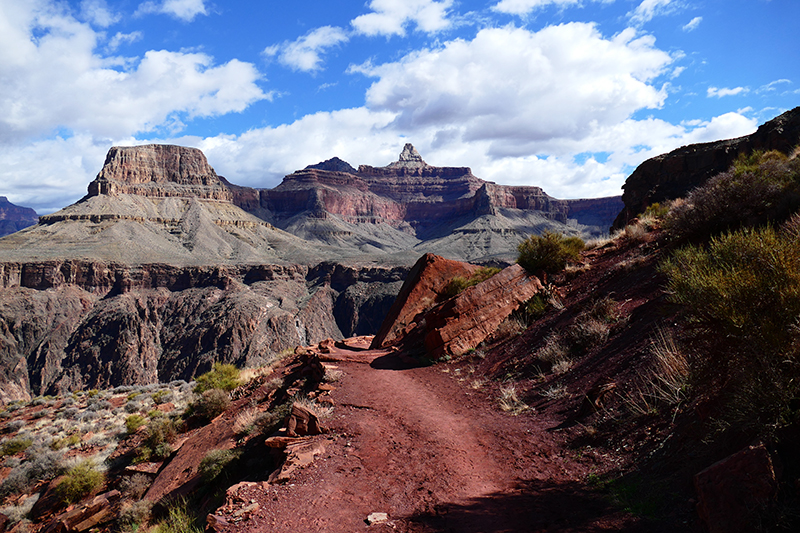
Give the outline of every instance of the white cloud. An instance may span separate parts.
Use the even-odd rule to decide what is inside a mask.
[[[535,10],[544,8],[550,5],[554,5],[563,8],[574,6],[582,6],[584,0],[502,0],[491,7],[492,10],[504,13],[518,15],[525,15]],[[610,3],[615,0],[589,0],[587,1]]]
[[[314,30],[292,42],[286,42],[280,45],[274,45],[266,48],[263,52],[266,56],[278,56],[281,63],[295,70],[310,72],[321,70],[322,55],[327,49],[348,41],[349,37],[341,27],[324,26]]]
[[[81,23],[58,9],[56,4],[40,0],[6,7],[0,13],[0,78],[7,80],[0,95],[0,142],[21,142],[32,136],[47,135],[60,129],[78,132],[90,132],[96,136],[117,138],[148,131],[171,123],[178,124],[181,117],[213,116],[241,111],[251,103],[270,97],[256,85],[261,76],[253,65],[235,60],[217,66],[211,57],[204,54],[149,50],[142,58],[123,58],[97,55],[98,36],[88,24]]]
[[[109,41],[107,48],[110,51],[114,51],[120,46],[124,44],[130,44],[138,41],[143,38],[143,33],[139,31],[135,31],[130,33],[125,33],[117,32]]]
[[[699,17],[694,17],[692,20],[682,27],[683,31],[688,32],[690,32],[694,30],[699,26],[702,21],[702,17],[698,16]]]
[[[427,33],[433,33],[441,31],[450,27],[452,22],[447,18],[450,7],[453,5],[453,0],[443,0],[439,1],[427,0],[370,0],[369,7],[373,12],[356,17],[351,23],[357,33],[370,36],[381,35],[390,36],[395,35],[404,36],[408,22],[414,23],[419,31]]]
[[[367,102],[372,109],[397,112],[397,127],[411,129],[427,126],[458,129],[461,141],[494,140],[491,151],[498,157],[530,153],[539,142],[555,139],[581,139],[596,130],[624,120],[637,110],[661,107],[667,92],[651,82],[666,70],[673,58],[655,47],[653,37],[637,36],[633,30],[627,30],[611,39],[605,39],[592,24],[570,23],[533,32],[511,27],[481,30],[473,41],[454,40],[437,49],[414,52],[396,62],[375,66],[367,64],[359,67],[363,73],[380,78],[368,89]]]
[[[792,84],[791,80],[787,79],[779,79],[771,82],[762,86],[758,90],[758,92],[766,92],[775,91],[779,85],[788,84]]]
[[[142,3],[136,11],[136,15],[152,13],[165,14],[170,15],[187,22],[191,21],[198,15],[208,15],[208,11],[203,0],[163,0],[159,2],[149,1]]]
[[[107,27],[119,21],[121,17],[120,15],[111,11],[108,6],[106,0],[82,0],[80,5],[81,9],[81,15],[84,19],[89,21],[100,27]]]
[[[707,97],[713,97],[720,98],[728,96],[733,96],[749,92],[749,89],[744,87],[726,88],[719,88],[711,86],[707,90]]]
[[[633,24],[637,25],[641,25],[651,20],[656,17],[672,13],[681,7],[680,0],[643,0],[636,9],[627,14]]]

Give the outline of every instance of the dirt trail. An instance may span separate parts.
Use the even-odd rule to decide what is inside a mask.
[[[551,429],[557,421],[537,417],[536,413],[513,416],[501,412],[473,382],[468,368],[448,365],[409,369],[399,356],[382,352],[350,352],[339,350],[340,361],[330,363],[343,373],[332,395],[336,405],[333,416],[326,421],[330,433],[319,437],[326,449],[313,463],[298,471],[288,484],[252,487],[239,493],[243,501],[260,504],[250,519],[224,529],[232,531],[400,531],[417,532],[606,531],[635,530],[625,517],[613,511],[601,497],[582,487],[587,467],[571,459]],[[364,521],[373,512],[388,513],[389,522],[368,526]]]

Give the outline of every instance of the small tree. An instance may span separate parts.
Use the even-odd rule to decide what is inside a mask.
[[[546,231],[539,236],[533,235],[518,245],[519,255],[517,261],[526,271],[532,274],[537,274],[542,271],[552,274],[563,270],[568,262],[577,262],[580,258],[580,253],[585,247],[584,241],[578,237],[566,237],[562,234]]]

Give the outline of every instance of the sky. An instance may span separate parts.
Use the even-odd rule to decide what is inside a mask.
[[[794,0],[349,0],[242,0],[0,0],[0,195],[45,215],[79,200],[102,167],[106,152],[114,145],[168,143],[201,148],[218,174],[239,185],[273,188],[289,173],[338,155],[353,165],[384,166],[396,160],[405,143],[412,142],[429,165],[470,167],[477,177],[502,184],[539,186],[556,198],[585,198],[618,195],[627,176],[644,160],[681,146],[749,134],[766,121],[800,104],[800,1]]]

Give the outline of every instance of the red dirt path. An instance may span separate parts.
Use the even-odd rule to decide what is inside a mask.
[[[515,416],[501,412],[487,393],[472,388],[468,370],[456,373],[455,365],[410,368],[400,356],[383,351],[336,350],[327,357],[343,374],[331,396],[337,402],[333,416],[325,421],[330,431],[318,437],[326,447],[313,463],[296,472],[292,480],[282,485],[255,485],[238,491],[243,504],[258,503],[258,509],[245,521],[219,528],[224,531],[256,531],[287,532],[310,531],[492,532],[581,531],[648,531],[642,524],[614,508],[600,494],[586,487],[585,478],[593,466],[590,460],[577,460],[567,451],[559,432],[552,431],[560,422],[531,411]],[[389,522],[368,526],[364,520],[371,512],[388,512]]]

